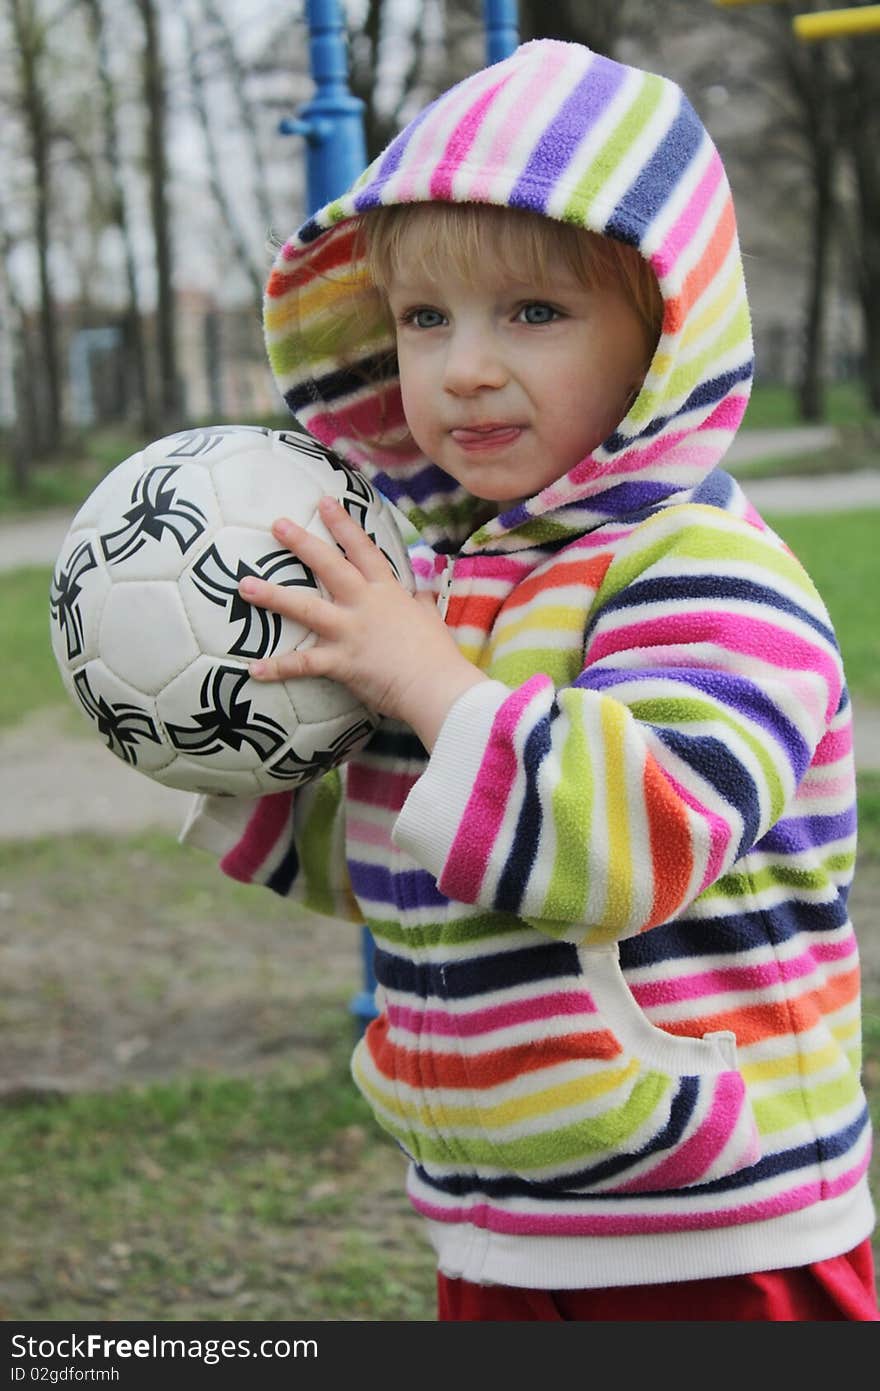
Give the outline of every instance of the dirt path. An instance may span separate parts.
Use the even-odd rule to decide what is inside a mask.
[[[71,721],[66,710],[40,713],[14,729],[0,732],[0,842],[80,831],[126,834],[150,827],[176,831],[182,826],[191,798],[189,794],[168,789],[124,765],[84,725],[81,737],[70,732]]]

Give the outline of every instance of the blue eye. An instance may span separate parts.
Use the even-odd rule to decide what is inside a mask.
[[[524,322],[531,324],[541,324],[550,323],[558,317],[558,311],[548,304],[541,302],[533,302],[523,306],[520,312],[521,317]]]
[[[412,324],[421,329],[429,329],[437,327],[445,322],[445,317],[441,312],[431,308],[424,307],[410,311],[405,317],[405,321]]]

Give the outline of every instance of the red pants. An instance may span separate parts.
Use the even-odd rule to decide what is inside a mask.
[[[496,1285],[480,1285],[438,1274],[438,1320],[451,1321],[879,1321],[871,1244],[867,1239],[849,1253],[804,1267],[676,1283],[579,1290],[539,1290]]]

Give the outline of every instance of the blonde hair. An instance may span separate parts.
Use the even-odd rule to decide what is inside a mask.
[[[450,266],[462,280],[478,285],[489,256],[512,274],[532,280],[538,285],[550,285],[549,264],[561,258],[567,269],[588,290],[612,285],[619,288],[642,321],[646,337],[646,369],[661,333],[664,305],[654,270],[635,248],[613,239],[530,211],[483,204],[416,203],[377,208],[364,215],[361,227],[370,282],[385,298],[397,268],[403,263],[431,276],[439,265]]]

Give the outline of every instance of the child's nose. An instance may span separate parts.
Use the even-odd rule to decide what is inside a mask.
[[[479,331],[460,331],[454,335],[449,345],[445,363],[444,388],[455,395],[469,395],[484,389],[497,389],[505,384],[507,374],[502,355],[494,338],[490,333]]]

